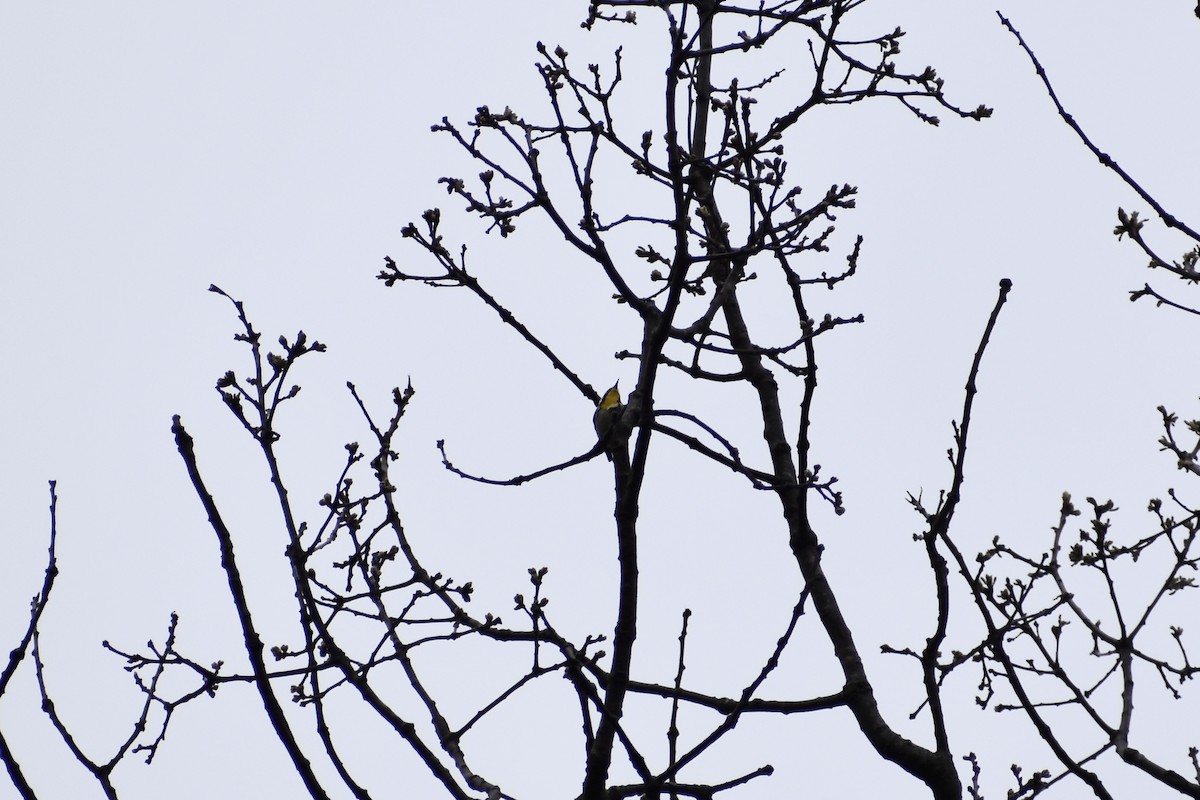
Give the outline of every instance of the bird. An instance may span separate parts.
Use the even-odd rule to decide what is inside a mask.
[[[613,426],[623,411],[623,407],[617,382],[602,397],[593,415],[593,422],[598,441],[605,449],[608,460],[612,461],[612,454],[608,449],[608,443]]]

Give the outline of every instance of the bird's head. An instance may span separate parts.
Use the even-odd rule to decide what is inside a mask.
[[[609,410],[617,407],[622,403],[618,386],[619,382],[611,387],[602,397],[597,407],[601,410]]]

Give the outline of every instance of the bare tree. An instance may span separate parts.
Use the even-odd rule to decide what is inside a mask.
[[[610,285],[616,313],[636,319],[641,344],[617,355],[636,364],[637,380],[624,402],[606,402],[560,344],[567,331],[536,332],[472,264],[438,208],[402,229],[422,260],[387,258],[378,278],[389,288],[415,284],[463,290],[490,309],[580,395],[598,406],[596,444],[523,474],[489,478],[456,461],[439,441],[445,468],[465,479],[511,488],[605,457],[611,461],[617,566],[612,627],[580,638],[547,611],[546,567],[529,568],[529,587],[515,596],[516,622],[471,607],[474,585],[430,562],[402,523],[397,435],[415,390],[396,387],[385,413],[347,384],[365,422],[367,444],[351,443],[313,523],[285,481],[278,444],[285,432],[279,412],[300,392],[294,373],[300,360],[326,348],[301,331],[270,346],[238,300],[212,286],[233,304],[249,366],[218,379],[219,396],[257,446],[276,495],[292,583],[295,618],[290,630],[264,629],[250,598],[234,531],[204,478],[210,470],[178,415],[172,425],[178,450],[211,525],[245,645],[247,667],[235,671],[179,651],[174,616],[162,643],[142,651],[116,647],[146,697],[127,740],[103,764],[86,755],[56,717],[44,682],[43,702],[75,758],[89,767],[106,796],[116,797],[110,771],[128,753],[155,758],[177,709],[232,684],[251,685],[306,791],[314,798],[383,796],[346,756],[362,743],[335,722],[347,706],[372,719],[417,757],[450,798],[521,796],[481,768],[465,737],[538,681],[565,680],[577,711],[570,734],[579,736],[579,798],[711,797],[765,780],[774,767],[728,772],[714,746],[735,736],[739,722],[753,715],[847,714],[878,757],[896,765],[937,798],[982,797],[980,760],[955,748],[947,721],[946,677],[959,668],[980,671],[980,703],[1022,711],[1062,765],[1060,771],[1014,769],[1013,797],[1031,797],[1073,775],[1100,797],[1110,796],[1090,764],[1109,750],[1170,788],[1199,797],[1198,781],[1163,767],[1129,745],[1135,673],[1149,668],[1169,687],[1194,675],[1177,628],[1178,656],[1156,655],[1136,642],[1167,598],[1192,585],[1197,514],[1172,495],[1180,513],[1153,502],[1157,529],[1128,544],[1109,536],[1110,503],[1092,502],[1091,526],[1070,543],[1067,528],[1077,509],[1066,495],[1049,554],[1030,556],[999,542],[973,561],[951,535],[963,485],[977,376],[1013,284],[1001,276],[993,307],[979,310],[980,330],[949,452],[951,478],[934,503],[913,495],[935,603],[919,646],[884,648],[915,661],[922,737],[910,737],[880,709],[878,678],[871,674],[843,605],[861,586],[835,584],[825,570],[817,506],[844,511],[836,477],[823,472],[810,436],[823,342],[863,316],[838,314],[826,299],[857,272],[864,237],[841,237],[835,224],[856,202],[857,188],[837,184],[811,197],[790,181],[784,147],[810,116],[844,104],[891,102],[931,126],[944,114],[982,121],[990,109],[960,107],[947,98],[935,69],[904,67],[901,29],[865,37],[843,32],[864,0],[800,0],[742,5],[724,0],[614,0],[591,3],[583,26],[651,26],[661,38],[663,72],[654,119],[634,129],[618,109],[628,88],[620,49],[608,65],[577,65],[564,47],[537,47],[546,105],[541,109],[481,108],[468,123],[443,119],[434,130],[456,142],[479,170],[475,178],[443,177],[444,189],[489,231],[507,239],[535,217]],[[649,681],[633,665],[640,618],[639,522],[650,466],[663,457],[665,444],[724,470],[778,510],[771,536],[786,544],[799,578],[773,649],[746,655],[753,678],[720,694],[685,687],[689,613],[683,613],[674,681]],[[466,714],[446,711],[423,655],[471,643],[520,654],[522,667],[475,666],[505,684]],[[817,620],[842,686],[816,696],[773,697],[763,688],[787,652],[801,646],[798,623],[809,614]],[[667,373],[719,391],[739,413],[753,412],[762,437],[741,441],[728,420],[661,403],[660,378]],[[1106,737],[1097,751],[1079,754],[1064,743],[1030,684],[1053,683],[1064,693],[1053,703],[1080,710]],[[1156,594],[1134,614],[1120,600],[1118,566],[1153,551],[1170,550]],[[30,648],[40,677],[37,625],[55,576],[52,523],[50,564],[26,634],[0,679],[0,695]],[[1141,236],[1141,219],[1121,211],[1120,228],[1160,267],[1194,283],[1197,249],[1176,263],[1158,257]],[[1095,573],[1105,586],[1113,617],[1090,611],[1073,587],[1072,569]],[[950,611],[972,604],[986,635],[970,647],[951,646]],[[1176,440],[1176,418],[1164,410],[1164,446],[1195,474],[1200,423],[1187,423],[1196,443]],[[720,719],[685,744],[679,721],[691,708],[715,711]],[[21,797],[36,796],[1,736],[0,754]],[[1092,698],[1097,685],[1119,681],[1121,702],[1111,715]],[[1086,630],[1091,652],[1066,651],[1068,622]],[[1090,657],[1104,662],[1099,681],[1082,682],[1073,671]],[[748,287],[773,286],[767,311],[746,302]],[[767,47],[793,56],[764,72],[757,53]],[[159,684],[166,672],[190,676],[188,690],[170,692]],[[287,699],[311,713],[313,736],[285,708]],[[664,734],[637,717],[661,713],[671,720]],[[637,181],[637,198],[609,188],[614,181]],[[1142,194],[1168,225],[1198,238]],[[700,781],[690,777],[701,763],[722,777]],[[1176,306],[1148,287],[1133,293]]]
[[[1110,753],[1165,787],[1188,797],[1200,797],[1200,759],[1196,745],[1183,743],[1176,753],[1146,754],[1134,746],[1135,699],[1160,690],[1178,701],[1182,686],[1197,673],[1185,646],[1183,625],[1162,618],[1170,613],[1183,616],[1180,594],[1196,587],[1194,574],[1200,562],[1196,540],[1200,525],[1200,512],[1171,489],[1167,501],[1153,497],[1147,506],[1153,521],[1148,530],[1125,539],[1112,530],[1115,502],[1088,497],[1088,524],[1072,533],[1072,519],[1083,514],[1067,492],[1063,493],[1061,510],[1046,551],[1031,553],[996,537],[990,549],[969,560],[950,537],[938,531],[938,547],[946,551],[970,590],[975,605],[986,626],[986,638],[970,651],[958,653],[950,668],[970,660],[980,668],[979,705],[1024,714],[1060,765],[1017,778],[1022,796],[1033,796],[1069,777],[1078,778],[1098,798],[1113,798],[1098,767]],[[1149,259],[1149,269],[1163,269],[1191,285],[1199,281],[1200,234],[1171,214],[1112,157],[1098,147],[1060,101],[1043,66],[1009,19],[997,14],[1032,63],[1060,117],[1098,159],[1148,204],[1166,227],[1180,232],[1192,245],[1177,261],[1165,258],[1143,237],[1140,214],[1119,209],[1114,235],[1130,238]],[[1180,470],[1199,475],[1195,457],[1200,451],[1200,421],[1187,421],[1184,437],[1177,429],[1179,418],[1160,405],[1163,427],[1161,448],[1175,456]],[[1193,314],[1200,312],[1169,298],[1148,284],[1130,293],[1130,300],[1152,297],[1158,304]],[[1186,753],[1193,774],[1185,775],[1167,766]],[[918,498],[909,498],[916,509],[930,519]],[[1078,731],[1090,729],[1092,735],[1080,737]]]

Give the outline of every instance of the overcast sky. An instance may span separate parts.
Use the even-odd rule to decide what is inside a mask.
[[[579,64],[604,60],[624,31],[582,32],[586,2],[287,4],[283,3],[0,3],[0,371],[0,495],[5,556],[0,562],[0,643],[14,642],[45,561],[47,480],[58,480],[61,571],[42,642],[60,707],[98,759],[125,735],[138,699],[118,660],[99,651],[102,638],[132,649],[162,633],[171,610],[183,614],[182,640],[201,661],[240,657],[215,545],[172,443],[171,415],[182,414],[217,498],[229,508],[246,559],[264,566],[257,600],[287,606],[281,532],[274,526],[265,474],[211,386],[226,369],[245,369],[231,307],[205,289],[213,282],[241,300],[269,340],[300,328],[330,346],[298,374],[305,390],[283,422],[292,496],[309,514],[336,475],[343,442],[366,438],[344,384],[351,379],[379,410],[410,377],[418,393],[405,423],[406,524],[444,569],[480,586],[479,606],[506,613],[529,565],[549,564],[554,612],[579,634],[611,627],[611,478],[603,462],[519,491],[465,484],[442,471],[432,442],[442,437],[465,468],[497,476],[525,472],[588,447],[591,407],[466,294],[408,286],[387,290],[374,278],[387,254],[419,268],[424,262],[399,229],[431,205],[443,206],[451,236],[471,242],[473,268],[599,389],[635,373],[611,354],[638,345],[636,325],[609,302],[596,274],[530,223],[510,243],[484,238],[435,182],[440,175],[474,175],[479,169],[428,128],[443,115],[466,121],[480,103],[533,115],[541,109],[534,42],[563,43]],[[1059,122],[1028,61],[988,6],[946,1],[878,3],[866,16],[877,32],[904,27],[903,66],[935,65],[955,103],[996,109],[986,123],[947,119],[935,130],[888,103],[827,114],[788,143],[793,176],[816,192],[843,181],[860,187],[860,208],[842,216],[841,252],[859,231],[866,236],[859,276],[827,298],[832,314],[867,316],[826,345],[816,419],[817,462],[841,478],[848,514],[821,520],[829,570],[842,589],[893,723],[917,737],[926,730],[905,720],[919,688],[905,665],[876,655],[879,642],[914,646],[928,634],[929,586],[904,493],[946,485],[945,457],[968,366],[1001,277],[1015,285],[984,365],[958,536],[967,549],[981,549],[996,533],[1036,551],[1055,520],[1062,491],[1117,499],[1129,535],[1146,531],[1145,501],[1187,481],[1157,449],[1159,403],[1195,417],[1194,322],[1127,296],[1152,279],[1135,248],[1112,237],[1117,207],[1146,210]],[[1002,7],[1040,56],[1064,102],[1099,143],[1177,215],[1196,223],[1195,54],[1200,28],[1189,3],[1013,2]],[[707,469],[680,484],[661,471],[643,513],[647,609],[637,654],[648,678],[669,678],[680,610],[693,607],[696,657],[688,674],[711,691],[732,691],[743,674],[718,656],[773,642],[777,627],[740,624],[745,575],[787,581],[774,505]],[[130,760],[116,774],[127,798],[299,791],[249,692],[223,691],[217,702],[188,707],[153,768]],[[797,757],[813,796],[852,796],[883,784],[891,797],[922,797],[919,785],[867,754],[844,720],[830,715],[745,727],[787,748],[729,755],[730,773]],[[38,712],[29,669],[0,704],[0,722],[46,797],[86,787]],[[972,711],[970,678],[957,684],[959,747],[993,753],[991,791],[999,797],[1019,726]],[[632,113],[654,114],[661,68],[655,27],[645,27],[626,52]],[[530,797],[563,796],[562,773],[528,771],[501,783]],[[821,669],[795,656],[793,693],[828,691]],[[743,796],[792,797],[797,773],[782,770]],[[558,291],[595,285],[591,300],[566,308]],[[516,756],[499,745],[480,762],[501,772]],[[668,380],[661,404],[680,406],[689,385]],[[1184,244],[1163,234],[1164,251],[1175,256]],[[1161,756],[1182,769],[1184,746]]]

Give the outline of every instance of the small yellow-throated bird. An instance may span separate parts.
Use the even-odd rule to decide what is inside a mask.
[[[618,384],[614,384],[603,396],[593,415],[593,422],[598,441],[605,446],[607,459],[612,461],[612,455],[607,446],[613,426],[621,414],[623,409]]]

